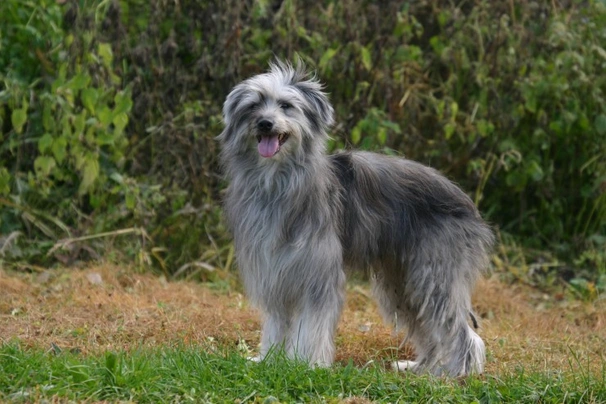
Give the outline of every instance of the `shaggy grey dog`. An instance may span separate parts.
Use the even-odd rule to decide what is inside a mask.
[[[417,354],[417,360],[397,362],[396,368],[458,376],[482,371],[485,358],[483,341],[467,323],[471,315],[470,295],[477,277],[488,264],[493,235],[468,196],[435,170],[409,160],[365,152],[344,152],[329,156],[324,152],[328,129],[333,123],[333,109],[319,83],[308,75],[300,62],[297,67],[279,62],[272,64],[269,72],[252,77],[237,85],[228,96],[224,105],[225,128],[218,138],[222,145],[221,159],[230,182],[225,201],[226,218],[233,234],[238,265],[249,299],[263,312],[263,323],[260,360],[274,347],[283,348],[290,357],[303,359],[315,365],[328,366],[333,362],[335,332],[343,306],[346,269],[370,270],[374,293],[384,317],[398,329],[405,328]]]

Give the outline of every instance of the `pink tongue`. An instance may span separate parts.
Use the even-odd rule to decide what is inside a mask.
[[[268,158],[273,156],[278,152],[279,146],[278,135],[274,136],[263,136],[258,144],[258,150],[261,156]]]

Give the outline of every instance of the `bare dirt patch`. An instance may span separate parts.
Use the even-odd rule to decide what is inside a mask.
[[[0,271],[0,342],[18,341],[25,346],[67,350],[83,353],[151,346],[190,344],[206,349],[215,346],[233,345],[243,350],[256,348],[259,341],[259,316],[240,292],[215,291],[204,285],[185,281],[170,282],[149,274],[139,274],[116,266],[100,265],[83,270],[59,270],[30,274]],[[494,279],[480,281],[475,298],[475,308],[482,319],[480,332],[486,343],[488,351],[487,372],[511,371],[520,366],[536,370],[603,369],[605,363],[602,351],[606,346],[606,302],[590,304],[556,299],[520,286],[507,286]],[[395,336],[383,323],[365,285],[353,284],[348,289],[347,304],[339,329],[337,340],[337,360],[345,363],[350,359],[359,365],[388,358],[409,358],[412,354],[408,347],[397,349],[402,336]]]

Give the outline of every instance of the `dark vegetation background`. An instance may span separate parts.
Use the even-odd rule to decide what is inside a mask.
[[[298,55],[318,72],[335,106],[337,118],[330,149],[357,147],[397,154],[437,167],[469,192],[488,220],[498,229],[501,243],[493,262],[508,277],[542,285],[565,284],[580,297],[595,299],[606,286],[606,1],[456,1],[278,0],[1,0],[0,15],[0,263],[32,270],[58,262],[67,266],[87,259],[134,260],[143,268],[155,268],[167,274],[219,280],[233,267],[233,252],[220,215],[222,181],[217,161],[222,102],[231,88],[242,79],[265,70],[274,56],[292,60]]]

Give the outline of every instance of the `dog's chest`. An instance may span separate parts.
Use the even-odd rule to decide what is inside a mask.
[[[296,289],[299,285],[292,284],[299,279],[301,268],[308,254],[311,237],[309,212],[299,206],[295,206],[286,199],[271,199],[257,192],[247,195],[242,192],[230,200],[228,217],[234,237],[238,265],[249,295],[253,298],[276,292],[276,288]]]
[[[238,210],[240,214],[235,219],[234,228],[234,238],[238,256],[249,266],[255,267],[255,272],[268,268],[275,267],[284,249],[288,249],[291,242],[287,225],[292,221],[290,212],[286,211],[282,207],[260,203],[250,203]]]
[[[297,290],[301,290],[300,279],[300,271],[304,257],[301,250],[284,237],[284,219],[276,217],[267,209],[257,207],[253,217],[246,218],[237,227],[235,237],[237,259],[239,268],[248,296],[257,304],[264,305],[266,298],[277,299],[296,299]],[[281,304],[288,305],[292,304],[285,301]]]

